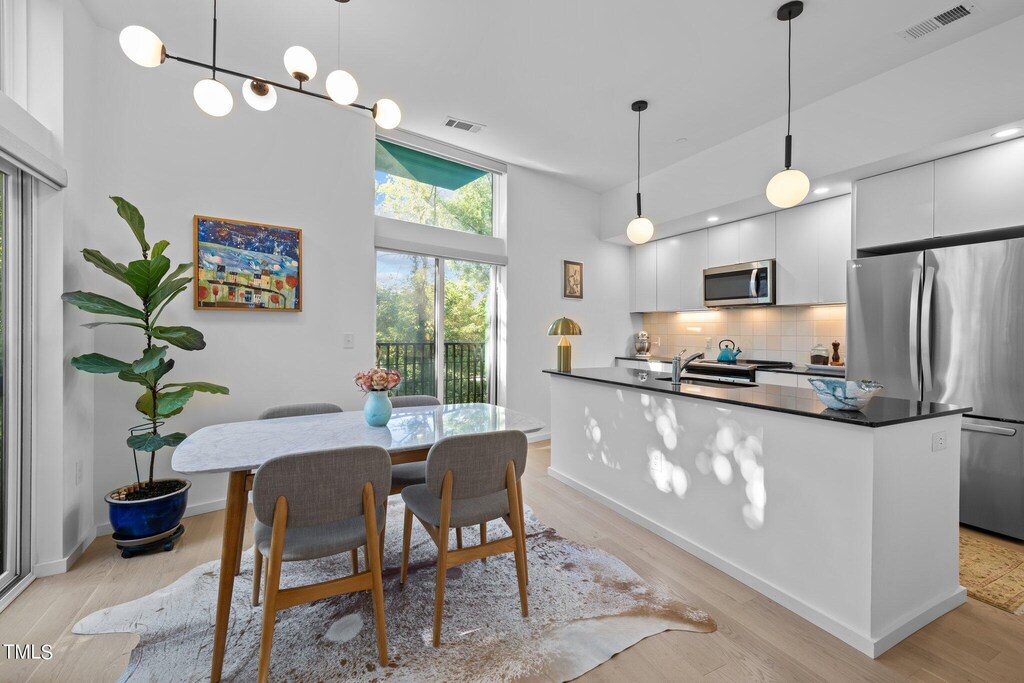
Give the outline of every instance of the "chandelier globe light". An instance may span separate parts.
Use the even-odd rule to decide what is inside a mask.
[[[297,45],[286,50],[283,59],[285,69],[294,82],[282,83],[268,78],[218,66],[217,58],[218,21],[217,16],[218,0],[212,0],[213,8],[212,33],[212,54],[210,63],[169,53],[161,39],[150,29],[136,25],[127,26],[119,33],[119,44],[125,55],[134,63],[145,68],[154,68],[169,60],[209,71],[209,76],[198,81],[193,88],[193,97],[200,110],[213,117],[224,117],[233,110],[234,99],[229,89],[222,80],[225,75],[242,79],[242,95],[247,104],[257,111],[269,111],[276,106],[280,90],[316,98],[368,112],[381,129],[393,129],[400,124],[402,116],[400,107],[393,99],[380,98],[371,106],[358,103],[359,87],[354,77],[348,71],[338,68],[329,73],[324,86],[326,94],[307,89],[305,85],[316,76],[318,69],[316,58],[307,48]],[[348,0],[337,0],[339,7]]]

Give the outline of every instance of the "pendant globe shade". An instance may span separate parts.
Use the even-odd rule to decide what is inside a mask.
[[[628,225],[626,233],[629,240],[634,244],[643,244],[649,241],[653,237],[654,231],[654,225],[649,219],[643,216],[639,216],[631,220]]]
[[[357,99],[359,90],[357,83],[353,76],[346,71],[340,69],[331,72],[327,77],[325,83],[325,88],[330,98],[337,103],[341,105],[350,105]]]
[[[401,120],[401,112],[398,105],[392,100],[385,98],[379,100],[373,105],[372,112],[373,117],[378,126],[384,129],[392,129],[398,126]]]
[[[157,35],[145,27],[133,25],[125,27],[120,33],[119,38],[120,46],[125,55],[133,62],[144,67],[151,68],[161,65],[166,57],[165,46]]]
[[[292,46],[284,53],[284,65],[287,71],[292,77],[301,82],[311,80],[315,75],[317,71],[317,64],[314,56],[309,50],[301,46]]]
[[[274,87],[264,82],[252,79],[248,79],[244,81],[242,88],[243,96],[247,104],[257,111],[269,111],[277,104],[277,93]]]
[[[771,204],[782,209],[794,207],[804,200],[808,194],[810,187],[810,180],[802,171],[795,169],[786,169],[774,175],[767,185],[766,195]]]
[[[201,110],[211,116],[220,117],[227,115],[233,108],[233,98],[228,87],[216,80],[211,78],[201,80],[196,83],[193,93],[195,102]]]

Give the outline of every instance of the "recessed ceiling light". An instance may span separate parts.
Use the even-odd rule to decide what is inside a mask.
[[[688,141],[688,137],[680,137],[675,140],[676,143],[684,143]]]
[[[824,194],[828,192],[830,188],[826,187],[818,187],[813,191],[815,195],[820,195]]]
[[[713,216],[708,216],[707,221],[707,222],[712,223],[719,221],[719,217],[715,215],[711,215]]]
[[[1001,130],[993,134],[992,137],[997,138],[1003,138],[1015,135],[1021,132],[1021,128],[1009,128],[1007,129]]]

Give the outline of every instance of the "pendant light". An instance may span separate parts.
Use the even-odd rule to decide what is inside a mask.
[[[233,98],[228,88],[216,79],[217,74],[216,61],[217,33],[217,1],[214,0],[212,56],[211,70],[212,74],[210,78],[201,80],[196,83],[193,92],[194,99],[199,108],[210,116],[221,117],[229,113],[233,107]]]
[[[280,82],[241,71],[217,66],[217,41],[218,35],[217,0],[213,0],[212,61],[208,63],[179,55],[169,54],[164,44],[156,34],[145,27],[134,25],[125,27],[119,34],[119,44],[125,55],[138,66],[154,68],[169,60],[208,71],[211,75],[197,82],[193,90],[193,97],[199,108],[209,116],[222,117],[232,112],[234,100],[231,92],[220,79],[226,75],[242,79],[242,93],[244,101],[257,111],[270,111],[277,103],[279,91],[285,91],[330,102],[368,112],[381,129],[397,128],[403,116],[398,105],[393,99],[381,98],[371,106],[356,102],[359,92],[358,85],[350,73],[339,68],[328,74],[324,86],[326,94],[310,90],[307,85],[317,74],[318,66],[314,55],[302,46],[292,46],[284,53],[284,65],[287,72],[297,83]],[[340,13],[339,9],[339,63],[340,59]],[[339,7],[349,0],[336,0]]]
[[[766,197],[776,207],[785,209],[795,206],[805,199],[810,188],[809,179],[803,172],[792,168],[792,146],[791,123],[792,93],[792,20],[801,15],[805,4],[799,0],[795,0],[782,5],[777,12],[778,20],[787,22],[788,29],[787,76],[787,132],[785,140],[785,169],[776,174],[769,182],[766,189]]]
[[[640,123],[641,113],[648,108],[648,102],[644,100],[639,100],[632,103],[631,110],[637,112],[638,117],[637,136],[637,190],[636,197],[637,217],[631,220],[627,227],[626,234],[628,239],[635,244],[644,244],[652,238],[654,233],[654,224],[642,214],[640,185],[641,175],[641,127]]]

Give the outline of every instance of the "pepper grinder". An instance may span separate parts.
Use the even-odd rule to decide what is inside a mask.
[[[840,356],[839,352],[840,342],[835,341],[831,344],[833,348],[833,354],[831,360],[830,365],[835,366],[843,366],[844,364]]]

